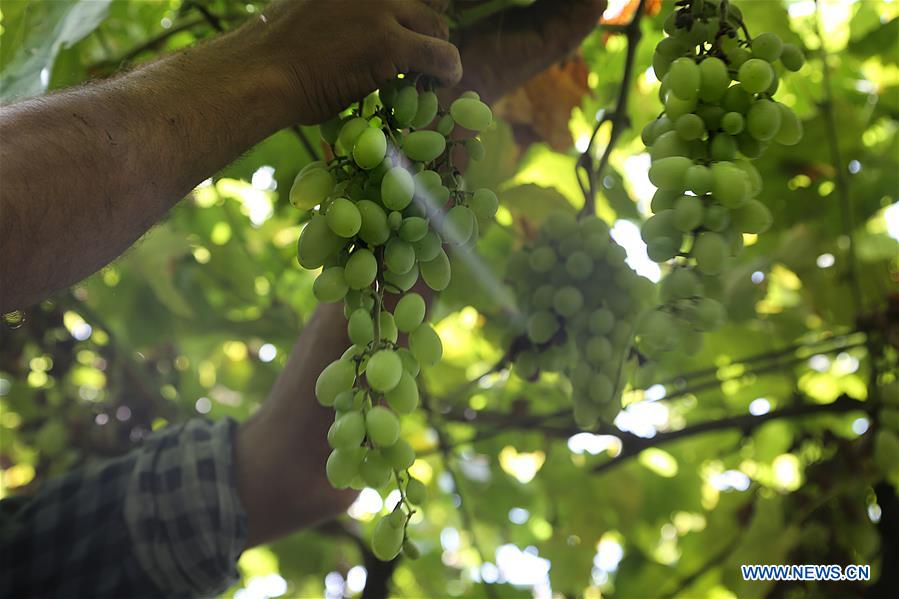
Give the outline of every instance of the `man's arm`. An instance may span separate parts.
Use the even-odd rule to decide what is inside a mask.
[[[321,304],[294,347],[287,365],[262,409],[237,430],[235,448],[238,490],[248,516],[248,547],[270,541],[311,523],[334,517],[344,512],[355,497],[355,491],[332,489],[325,475],[325,464],[330,451],[326,439],[327,430],[333,420],[333,411],[322,407],[315,401],[314,386],[318,374],[332,361],[338,359],[350,344],[341,304]],[[459,87],[464,90],[467,81],[486,98],[494,100],[569,53],[595,25],[605,6],[605,0],[584,0],[571,8],[567,6],[554,11],[546,9],[556,0],[544,0],[534,6],[534,12],[522,11],[517,15],[514,30],[499,19],[482,25],[480,36],[472,38],[462,48],[465,65],[465,78]],[[499,53],[492,44],[498,31],[504,31],[505,39]],[[422,285],[417,291],[430,300],[432,291]],[[444,90],[447,100],[458,92]],[[530,16],[532,25],[526,26]]]
[[[355,497],[355,491],[333,489],[326,478],[324,465],[331,450],[326,440],[328,428],[333,420],[333,411],[318,404],[315,398],[314,387],[319,373],[332,361],[338,359],[350,344],[346,331],[346,321],[341,304],[326,304],[319,307],[295,344],[286,366],[262,408],[237,429],[235,444],[235,457],[238,493],[248,514],[247,548],[267,542],[307,525],[334,517],[346,510]]]
[[[87,276],[117,257],[190,190],[255,144],[281,128],[297,122],[309,124],[323,121],[402,71],[415,71],[435,76],[447,84],[455,84],[462,74],[457,50],[446,41],[446,24],[431,6],[443,0],[371,0],[363,10],[352,0],[287,0],[236,31],[111,80],[4,107],[0,111],[0,312],[21,308]]]

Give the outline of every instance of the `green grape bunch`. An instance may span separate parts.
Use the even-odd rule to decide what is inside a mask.
[[[290,202],[309,216],[298,240],[298,262],[305,268],[320,271],[313,285],[313,293],[320,302],[343,302],[351,345],[341,358],[327,366],[316,381],[315,394],[321,404],[335,409],[335,420],[326,437],[333,450],[326,463],[326,476],[335,489],[396,486],[401,498],[392,512],[375,524],[371,549],[380,560],[391,560],[403,550],[410,558],[418,553],[406,534],[410,516],[426,495],[426,487],[407,472],[417,457],[412,447],[401,435],[400,417],[415,412],[420,400],[417,379],[422,367],[434,366],[444,353],[439,336],[426,319],[426,298],[411,289],[420,281],[437,293],[448,286],[452,274],[447,250],[475,246],[481,229],[497,213],[498,199],[490,189],[466,190],[453,160],[457,147],[475,161],[485,154],[477,134],[493,124],[492,110],[470,91],[442,109],[433,89],[420,89],[415,77],[399,78],[321,126],[321,138],[333,148],[333,160],[309,164],[297,176],[290,191]],[[387,308],[387,295],[399,296],[392,311]],[[400,344],[400,334],[406,335],[407,343]]]
[[[612,239],[607,224],[596,216],[588,215],[578,220],[571,212],[552,212],[542,224],[535,240],[510,256],[506,278],[514,290],[518,305],[524,315],[513,345],[514,369],[521,378],[535,380],[541,372],[558,372],[567,376],[572,386],[574,415],[579,427],[592,429],[600,419],[610,421],[620,409],[620,396],[628,377],[624,375],[625,367],[630,361],[636,323],[654,300],[654,287],[650,281],[637,275],[625,262],[626,251]]]
[[[719,328],[727,317],[722,304],[712,297],[717,278],[743,247],[743,234],[761,234],[772,225],[772,213],[758,197],[762,189],[762,177],[750,161],[760,157],[771,142],[794,146],[802,137],[802,123],[790,108],[772,99],[779,86],[779,71],[798,71],[805,61],[801,50],[768,31],[750,39],[738,8],[725,0],[683,0],[665,22],[666,37],[656,46],[651,64],[661,83],[660,96],[665,112],[643,128],[641,137],[651,156],[650,181],[658,188],[650,204],[654,214],[641,228],[650,258],[659,263],[672,261],[671,270],[660,285],[661,306],[640,325],[639,350],[650,359],[676,347],[693,354],[701,347],[701,333]]]

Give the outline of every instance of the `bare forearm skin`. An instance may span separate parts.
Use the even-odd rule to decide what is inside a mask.
[[[238,429],[235,448],[238,490],[248,515],[248,547],[267,542],[310,524],[332,518],[346,510],[357,494],[354,490],[339,491],[332,488],[325,477],[325,463],[330,452],[326,437],[333,418],[333,411],[318,404],[314,394],[315,380],[326,365],[339,358],[350,344],[346,331],[346,322],[341,304],[320,305],[294,347],[287,364],[262,408]]]
[[[254,50],[252,27],[172,56],[115,79],[40,98],[28,100],[0,109],[0,311],[22,308],[94,272],[118,256],[202,180],[228,164],[242,152],[290,122],[289,111],[282,106],[276,77],[268,75],[266,66],[248,62],[247,56],[264,54]]]

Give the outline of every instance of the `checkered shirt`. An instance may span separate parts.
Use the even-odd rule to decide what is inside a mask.
[[[125,599],[149,597],[208,597],[220,594],[237,580],[236,564],[246,537],[246,515],[237,495],[232,452],[233,421],[210,422],[197,419],[151,436],[141,447],[120,458],[103,461],[45,482],[34,497],[8,499],[0,502],[0,594],[1,598],[56,597],[68,599],[80,597]]]

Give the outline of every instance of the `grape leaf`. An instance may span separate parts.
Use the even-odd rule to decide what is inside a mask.
[[[46,90],[54,62],[61,48],[69,47],[91,33],[106,18],[111,0],[61,0],[47,3],[30,3],[21,18],[29,19],[30,29],[15,56],[4,68],[0,76],[0,100],[34,96]]]

